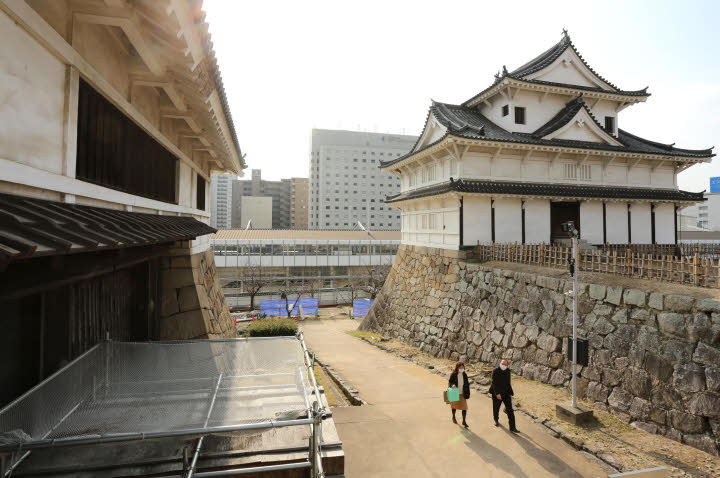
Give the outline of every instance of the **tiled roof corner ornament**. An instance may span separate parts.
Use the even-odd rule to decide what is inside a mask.
[[[570,41],[570,38],[567,29],[563,28],[562,30],[563,40],[568,41]]]
[[[496,72],[494,76],[495,80],[494,83],[495,83],[499,82],[501,78],[499,70],[498,72]]]
[[[503,75],[503,76],[507,76],[508,75],[508,71],[505,64],[504,66],[503,64],[503,71],[502,69]]]
[[[484,125],[480,127],[480,128],[477,132],[478,135],[481,136],[485,136],[485,127]]]

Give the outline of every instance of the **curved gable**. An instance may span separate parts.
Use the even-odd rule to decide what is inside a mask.
[[[546,67],[540,70],[523,77],[523,79],[530,80],[536,80],[595,88],[601,88],[608,91],[617,91],[609,83],[601,79],[599,76],[589,69],[573,48],[567,48],[558,58]]]
[[[599,143],[603,143],[618,146],[624,145],[600,127],[585,107],[579,109],[575,115],[565,125],[541,137],[546,140],[557,139]]]

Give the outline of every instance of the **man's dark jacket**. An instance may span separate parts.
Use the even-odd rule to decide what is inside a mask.
[[[463,394],[464,398],[469,400],[470,396],[470,387],[468,379],[466,372],[463,372],[464,381]],[[454,372],[450,375],[449,382],[449,386],[458,386],[458,374]]]
[[[492,381],[490,389],[490,393],[494,396],[499,395],[508,395],[513,396],[514,394],[511,384],[511,372],[509,368],[503,371],[499,366],[493,370],[491,378]]]

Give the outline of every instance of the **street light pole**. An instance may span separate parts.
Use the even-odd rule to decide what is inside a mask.
[[[577,354],[577,328],[579,296],[578,292],[579,288],[578,271],[579,266],[578,255],[578,251],[577,230],[573,229],[572,242],[574,271],[573,269],[573,322],[572,326],[573,330],[572,370],[572,404],[573,408],[577,408],[576,391],[576,376]]]

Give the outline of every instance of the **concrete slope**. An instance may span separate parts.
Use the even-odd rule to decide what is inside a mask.
[[[501,428],[493,427],[490,397],[474,391],[469,401],[468,422],[471,427],[469,431],[452,423],[449,407],[442,402],[442,394],[448,379],[406,361],[397,358],[345,333],[356,328],[359,322],[348,320],[304,322],[302,326],[309,347],[357,388],[369,405],[357,407],[342,407],[334,409],[334,418],[346,456],[346,475],[350,478],[393,477],[438,477],[465,476],[530,478],[543,477],[607,477],[598,465],[589,461],[565,443],[548,435],[523,416],[517,415],[520,436],[508,433],[506,417],[501,413]]]

